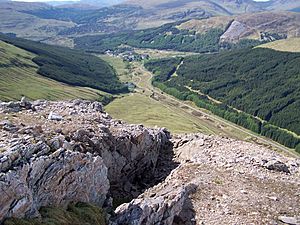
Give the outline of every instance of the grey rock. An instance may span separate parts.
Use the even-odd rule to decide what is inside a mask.
[[[67,151],[61,149],[47,156],[44,155],[36,158],[32,158],[29,162],[24,163],[20,165],[13,170],[10,170],[1,175],[0,190],[4,190],[0,199],[0,222],[9,217],[15,217],[19,218],[26,217],[33,217],[39,214],[38,209],[43,206],[66,206],[71,202],[89,202],[97,205],[101,207],[104,203],[109,189],[109,182],[107,178],[107,169],[99,155],[95,157],[90,154],[84,154]]]
[[[266,168],[270,170],[275,170],[273,171],[281,172],[290,173],[289,167],[287,165],[280,161],[276,160],[272,160],[268,162],[265,165]]]
[[[166,186],[160,185],[150,190],[148,195],[142,195],[129,203],[123,204],[115,210],[116,216],[112,221],[112,225],[119,225],[123,224],[134,225],[153,224],[157,224],[172,225],[174,221],[175,216],[179,216],[183,209],[185,203],[188,198],[189,190],[189,186],[180,186],[174,187],[173,183]],[[155,195],[152,194],[155,192]]]
[[[53,112],[50,112],[49,117],[48,115],[48,120],[52,120],[59,121],[63,120],[63,117],[60,115]]]
[[[300,217],[290,217],[284,216],[280,216],[279,215],[278,220],[286,224],[291,225],[300,225]]]
[[[26,109],[31,109],[32,108],[32,104],[25,98],[27,97],[22,97],[20,102],[20,106]]]
[[[129,125],[121,121],[115,121],[106,113],[102,113],[102,103],[79,100],[68,102],[57,102],[35,101],[31,106],[37,108],[35,112],[28,110],[21,111],[13,118],[12,122],[17,121],[20,126],[19,134],[13,138],[11,133],[1,130],[4,141],[1,145],[0,162],[0,194],[4,196],[0,201],[0,222],[7,217],[16,217],[20,218],[38,216],[38,210],[43,206],[56,206],[65,207],[68,203],[81,201],[96,204],[101,207],[109,202],[106,198],[108,191],[114,196],[119,193],[123,196],[139,196],[141,188],[137,185],[146,186],[140,181],[153,176],[158,159],[162,152],[170,146],[170,133],[165,129],[151,129],[136,125]],[[77,113],[63,119],[60,115],[68,115],[73,111]],[[48,120],[55,120],[61,122],[54,123]],[[109,190],[109,183],[110,179],[111,189]],[[27,100],[23,99],[23,104]],[[48,119],[44,115],[49,115]]]
[[[8,120],[3,120],[5,121],[1,121],[0,124],[0,128],[1,128],[6,131],[10,132],[14,132],[18,131],[19,128],[17,127],[12,123]]]
[[[0,127],[8,126],[11,127],[14,125],[8,120],[4,120],[0,122]]]

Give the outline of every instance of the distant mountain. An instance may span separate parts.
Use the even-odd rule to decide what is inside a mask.
[[[123,0],[85,0],[71,1],[65,0],[67,1],[52,1],[46,2],[49,4],[53,6],[59,6],[75,8],[97,8],[107,7],[119,4],[123,2]]]
[[[80,2],[79,0],[80,4],[89,4],[99,6],[109,6],[118,4],[123,2],[123,0],[80,0]]]
[[[271,0],[265,4],[267,5],[266,9],[269,10],[292,10],[292,9],[300,7],[300,0]]]
[[[207,19],[199,20],[190,20],[183,23],[178,28],[194,31],[197,33],[205,33],[211,29],[216,28],[224,30],[224,32],[221,37],[221,41],[230,42],[236,42],[242,39],[253,39],[260,40],[267,39],[268,41],[272,41],[277,39],[299,37],[300,35],[300,14],[291,12],[261,12],[257,13],[252,13],[233,16],[229,16],[213,17]]]
[[[32,11],[46,10],[52,8],[48,5],[43,3],[33,3],[11,2],[6,2],[4,3],[0,3],[0,32],[5,33],[12,33],[16,34],[20,37],[29,38],[27,39],[37,40],[41,41],[50,38],[57,38],[57,34],[61,31],[75,26],[74,22],[67,21],[63,21],[51,19],[44,19],[28,14],[23,11]]]
[[[230,16],[239,14],[269,11],[275,10],[276,11],[291,10],[300,7],[300,0],[271,0],[268,2],[257,2],[253,0],[154,0],[150,1],[146,0],[128,0],[123,3],[125,4],[139,6],[145,9],[146,11],[151,12],[151,15],[138,21],[138,28],[145,28],[169,22],[194,18],[202,18],[216,16]]]
[[[124,3],[127,4],[139,5],[145,8],[154,8],[160,10],[166,9],[170,10],[191,9],[200,8],[204,10],[213,14],[224,15],[233,15],[231,14],[250,12],[259,11],[263,10],[264,4],[260,2],[256,2],[252,0],[155,0],[151,1],[141,0],[129,0]]]
[[[128,0],[123,3],[125,4],[138,5],[145,8],[161,10],[166,9],[171,10],[190,9],[201,8],[204,10],[213,14],[223,15],[225,14],[229,15],[242,13],[249,12],[256,12],[270,10],[290,10],[295,8],[300,7],[300,0],[272,0],[265,2],[259,2],[252,0],[154,0],[150,1],[146,0]]]
[[[125,0],[75,0],[77,1],[71,0],[58,1],[52,0],[43,0],[43,2],[53,6],[61,6],[61,5],[74,7],[87,6],[91,6],[95,7],[96,6],[97,8],[110,6],[122,3]],[[5,2],[13,2],[10,0],[0,0],[0,3]],[[36,0],[36,2],[42,2],[42,0]],[[18,2],[22,2],[22,0],[18,0]],[[33,0],[31,1],[35,2]]]
[[[123,44],[134,47],[167,50],[172,50],[188,52],[198,52],[203,53],[212,52],[216,52],[220,50],[253,47],[260,44],[288,38],[300,37],[300,13],[288,12],[261,12],[230,16],[221,16],[204,19],[193,19],[186,21],[166,24],[159,27],[134,31],[129,31],[120,33],[103,35],[93,35],[81,36],[74,39],[75,47],[94,52],[98,52],[102,53],[108,50],[116,50]]]
[[[148,28],[158,27],[164,24],[195,19],[205,19],[218,16],[233,16],[247,13],[249,16],[253,13],[274,10],[292,10],[297,12],[300,7],[300,0],[272,0],[268,2],[258,2],[251,0],[155,0],[151,1],[141,0],[115,0],[111,1],[105,0],[82,0],[78,2],[72,2],[54,7],[43,3],[32,3],[12,2],[0,3],[0,32],[7,33],[14,33],[21,37],[45,41],[48,43],[56,43],[58,38],[61,44],[65,45],[72,46],[72,41],[69,37],[81,35],[111,33],[122,32],[130,30],[136,30]],[[117,4],[113,6],[102,7],[108,4]],[[222,18],[226,21],[222,21],[228,23],[228,18]]]

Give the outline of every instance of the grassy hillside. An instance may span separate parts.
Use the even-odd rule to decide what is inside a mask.
[[[298,136],[300,133],[300,116],[299,112],[300,102],[300,54],[274,51],[269,49],[248,49],[211,55],[204,55],[187,57],[180,63],[180,60],[173,59],[150,62],[146,64],[147,68],[157,74],[154,84],[166,92],[175,96],[183,100],[191,100],[201,107],[206,108],[218,115],[258,133],[268,136],[290,147],[295,147],[300,140]],[[287,129],[288,131],[281,130],[275,126]],[[178,64],[180,64],[179,69],[176,70]],[[219,105],[218,101],[224,103]]]
[[[300,38],[289,38],[291,39],[279,40],[274,42],[268,43],[258,46],[259,47],[264,48],[268,48],[273,49],[278,51],[295,52],[300,52]]]
[[[173,23],[169,23],[159,27],[133,31],[128,31],[114,34],[98,35],[82,36],[74,39],[75,47],[95,52],[103,52],[109,49],[115,49],[122,44],[126,44],[138,48],[149,48],[163,50],[170,50],[192,52],[216,52],[225,49],[232,49],[250,47],[277,40],[288,38],[298,37],[300,33],[300,14],[293,12],[261,12],[259,13],[253,13],[231,16],[214,17],[203,19],[195,19]]]
[[[8,33],[10,32],[15,33],[20,37],[24,37],[35,40],[47,41],[47,43],[54,43],[69,35],[74,36],[109,33],[131,30],[157,27],[169,23],[194,19],[203,19],[216,16],[229,16],[241,14],[275,10],[288,10],[299,7],[300,5],[297,1],[291,1],[273,0],[269,2],[256,2],[252,0],[233,1],[233,0],[166,0],[153,1],[139,0],[132,0],[121,4],[110,7],[105,7],[101,8],[97,7],[91,8],[81,6],[73,7],[52,7],[38,3],[24,3],[16,2],[0,3],[0,32]],[[70,46],[70,38],[65,41],[59,43]]]
[[[281,36],[282,38],[287,37],[295,37],[299,36],[300,29],[299,25],[300,21],[300,14],[291,12],[260,12],[256,13],[237,15],[233,16],[211,17],[212,18],[197,20],[199,19],[190,20],[180,24],[179,28],[182,29],[194,31],[201,34],[205,33],[211,29],[216,28],[221,29],[225,31],[221,38],[227,41],[231,41],[235,42],[241,39],[254,39],[259,40],[262,32],[268,38],[272,37],[276,39]],[[240,24],[239,26],[230,26],[233,21]]]
[[[211,1],[203,0],[154,0],[150,1],[144,0],[128,0],[124,2],[127,4],[140,5],[146,8],[152,8],[159,9],[165,7],[171,8],[175,9],[180,8],[186,9],[190,7],[195,6],[202,7],[206,5],[205,10],[212,12],[220,12],[227,12],[227,14],[236,14],[248,12],[252,12],[266,10],[290,10],[295,8],[300,7],[300,2],[293,0],[271,0],[267,2],[260,2],[252,0],[242,0],[238,1],[228,0],[209,0]]]
[[[159,10],[166,8],[170,10],[177,11],[175,10],[183,9],[187,10],[193,8],[193,9],[197,8],[201,8],[214,15],[228,15],[236,13],[241,13],[261,10],[263,5],[254,1],[250,0],[245,1],[215,0],[208,1],[206,0],[179,0],[173,1],[175,0],[154,0],[150,1],[142,0],[129,0],[124,3],[128,4],[139,5],[149,9],[153,8]]]
[[[38,55],[32,59],[39,66],[38,73],[41,75],[67,84],[98,89],[110,93],[123,93],[128,91],[127,87],[120,82],[113,68],[103,60],[95,56],[67,48],[57,47],[18,38],[11,38],[0,34],[0,40],[4,41],[31,52]]]
[[[4,101],[19,100],[23,95],[31,99],[47,99],[51,100],[66,99],[72,99],[79,98],[97,100],[104,100],[104,97],[108,94],[94,89],[81,87],[73,87],[42,76],[37,73],[38,69],[38,65],[32,62],[32,60],[36,55],[1,41],[0,42],[0,100]]]
[[[0,3],[0,32],[5,33],[15,33],[20,37],[29,38],[33,40],[44,40],[48,38],[56,37],[56,36],[60,31],[74,27],[76,25],[72,22],[68,21],[64,21],[52,19],[44,19],[25,13],[24,10],[44,10],[49,7],[45,4],[39,3],[33,3],[11,2],[7,2],[3,3]]]
[[[141,94],[133,94],[122,98],[116,99],[112,102],[106,106],[105,110],[111,115],[115,118],[121,119],[129,123],[136,123],[151,127],[159,126],[160,127],[165,127],[171,131],[175,133],[196,132],[200,132],[202,127],[193,122],[193,121],[188,118],[185,118],[167,107],[162,106],[160,103],[148,97]]]
[[[173,50],[187,52],[216,52],[222,49],[240,48],[241,47],[254,46],[260,43],[259,41],[250,41],[244,40],[235,44],[227,43],[220,43],[220,38],[225,30],[218,28],[212,28],[204,33],[197,33],[192,30],[177,28],[182,23],[170,23],[157,28],[153,28],[136,31],[129,31],[122,33],[102,35],[83,36],[75,39],[75,47],[81,49],[93,52],[104,52],[107,50],[112,50],[117,48],[122,44],[124,44],[139,48],[146,48],[164,50]]]

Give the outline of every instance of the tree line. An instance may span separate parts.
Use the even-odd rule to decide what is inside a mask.
[[[108,50],[116,50],[122,43],[133,47],[144,48],[151,48],[163,50],[172,50],[188,52],[197,52],[199,53],[216,52],[226,49],[238,49],[248,47],[252,47],[262,43],[257,40],[242,40],[237,43],[220,43],[219,41],[221,36],[224,32],[224,30],[217,28],[211,28],[208,32],[201,34],[191,30],[179,29],[176,27],[183,22],[179,22],[166,24],[156,28],[152,28],[136,31],[129,31],[120,33],[99,35],[85,36],[79,37],[74,40],[76,47],[82,49],[93,52],[98,52],[102,53]]]
[[[297,66],[300,62],[300,54],[284,53],[266,49],[248,49],[211,55],[192,56],[184,58],[174,58],[150,61],[145,64],[145,67],[156,75],[153,81],[153,85],[159,88],[163,91],[181,100],[187,100],[192,101],[199,107],[204,108],[225,119],[271,139],[288,147],[293,148],[300,152],[300,142],[299,133],[300,117],[299,110],[300,82],[299,78],[300,72]],[[205,96],[208,95],[222,102],[221,104],[212,101]],[[182,64],[176,72],[177,76],[171,75],[183,59]],[[203,95],[196,92],[200,90]]]
[[[32,60],[39,66],[38,73],[41,75],[52,79],[61,82],[72,85],[95,88],[109,93],[123,93],[128,92],[128,88],[120,82],[113,68],[108,63],[97,57],[80,51],[67,48],[48,45],[41,43],[23,39],[10,37],[0,34],[0,40],[38,55]]]

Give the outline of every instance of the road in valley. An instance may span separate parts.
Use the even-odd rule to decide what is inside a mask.
[[[172,96],[162,93],[162,91],[152,86],[152,82],[153,74],[146,69],[145,69],[143,65],[139,63],[135,63],[134,66],[137,76],[138,80],[136,84],[142,91],[146,95],[151,97],[165,105],[170,106],[171,109],[176,110],[181,110],[199,120],[207,119],[218,123],[220,127],[228,127],[234,130],[238,133],[243,136],[247,136],[253,142],[265,145],[265,146],[284,153],[287,155],[294,157],[300,157],[295,151],[277,143],[267,138],[263,137],[248,130],[226,120],[210,113],[205,110],[195,106],[191,103],[179,100]],[[226,130],[222,128],[222,132],[226,134]],[[196,116],[195,113],[196,112],[201,116]],[[211,130],[208,126],[207,130]],[[217,132],[212,132],[215,134]],[[238,135],[235,137],[238,138]],[[232,134],[228,136],[232,136]]]

